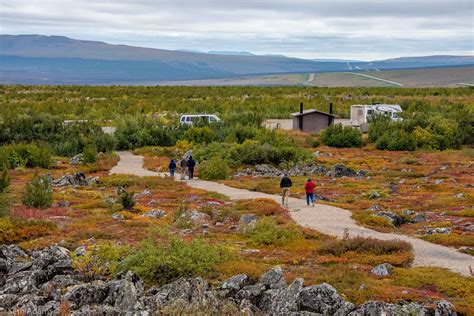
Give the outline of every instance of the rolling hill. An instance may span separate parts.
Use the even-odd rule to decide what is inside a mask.
[[[0,83],[7,84],[21,83],[32,84],[139,84],[143,82],[155,82],[177,80],[213,79],[255,75],[315,72],[319,73],[348,71],[358,69],[389,69],[474,64],[474,56],[437,56],[393,59],[384,61],[364,62],[350,62],[335,60],[316,61],[280,56],[259,56],[250,54],[236,55],[226,55],[219,51],[215,54],[168,50],[109,44],[105,42],[77,40],[60,36],[24,35],[0,35]]]

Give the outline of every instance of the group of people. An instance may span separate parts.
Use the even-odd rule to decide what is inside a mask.
[[[188,159],[183,159],[179,161],[180,171],[181,172],[180,177],[181,180],[185,180],[187,175],[190,180],[194,178],[194,170],[196,162],[191,155]],[[287,173],[283,175],[280,182],[280,187],[282,191],[282,204],[284,207],[288,207],[288,202],[290,193],[290,189],[292,186],[292,182]],[[305,184],[306,200],[308,206],[310,205],[315,206],[315,198],[314,193],[315,185],[313,181],[309,178]],[[178,165],[173,158],[169,164],[169,168],[170,176],[174,177]]]
[[[181,172],[180,177],[181,180],[185,180],[187,175],[189,179],[194,179],[194,170],[196,163],[192,156],[188,156],[190,157],[187,159],[183,159],[179,161],[180,171]],[[171,159],[170,163],[169,164],[169,168],[170,176],[173,177],[175,176],[175,172],[177,168],[177,164],[174,159]]]
[[[292,182],[288,175],[289,174],[284,174],[284,175],[281,179],[280,183],[280,187],[282,191],[282,204],[284,207],[288,207],[288,202],[290,191],[291,186],[292,188]],[[306,184],[305,182],[306,201],[308,206],[310,205],[315,206],[315,198],[314,193],[315,185],[313,181],[309,178],[308,178]]]

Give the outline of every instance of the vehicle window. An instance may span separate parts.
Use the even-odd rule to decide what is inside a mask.
[[[187,117],[186,120],[187,122],[191,122],[192,120],[192,118],[191,117]]]
[[[211,116],[210,118],[209,116],[209,121],[212,122],[216,122],[217,121],[216,118],[215,118]]]
[[[392,117],[394,118],[398,118],[398,115],[396,113],[392,113]]]
[[[368,110],[368,114],[371,115],[372,115],[374,111],[372,110]]]

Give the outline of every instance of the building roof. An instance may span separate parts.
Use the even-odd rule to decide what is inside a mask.
[[[311,109],[303,111],[303,113],[298,112],[292,113],[292,116],[296,117],[300,116],[304,115],[303,116],[308,114],[317,113],[329,116],[335,117],[335,115],[333,114],[328,113],[320,111],[314,109]]]

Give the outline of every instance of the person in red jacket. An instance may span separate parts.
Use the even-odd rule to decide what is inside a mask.
[[[314,182],[310,179],[308,179],[305,185],[306,197],[307,205],[309,206],[311,201],[311,203],[314,208],[315,204],[314,191],[315,186]]]

